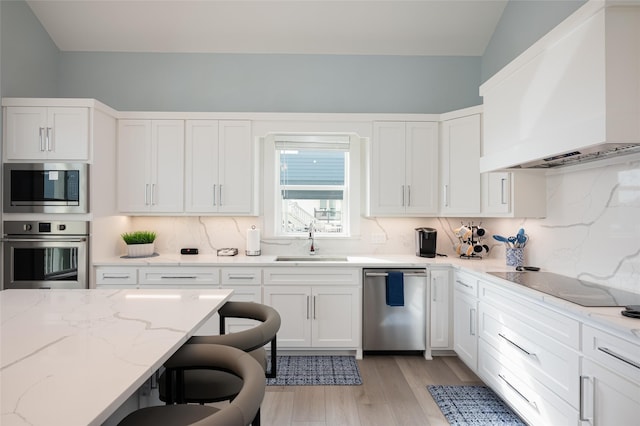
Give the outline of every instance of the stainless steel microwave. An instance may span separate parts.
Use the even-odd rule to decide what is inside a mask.
[[[89,213],[89,165],[82,163],[5,163],[3,179],[4,184],[3,191],[4,196],[3,203],[5,213]]]

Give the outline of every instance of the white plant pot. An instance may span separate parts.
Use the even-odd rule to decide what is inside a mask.
[[[154,243],[150,243],[146,244],[133,244],[127,245],[128,257],[148,257],[153,255],[154,251]]]

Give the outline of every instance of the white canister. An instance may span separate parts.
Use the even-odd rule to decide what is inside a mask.
[[[256,229],[255,225],[247,230],[247,241],[245,253],[248,256],[258,256],[261,254],[260,241],[260,230]]]

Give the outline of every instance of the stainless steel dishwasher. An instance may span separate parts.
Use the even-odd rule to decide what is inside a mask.
[[[363,351],[424,351],[426,347],[426,294],[428,282],[426,269],[364,269],[363,306]],[[386,298],[386,280],[390,271],[403,272],[404,306],[388,306]]]

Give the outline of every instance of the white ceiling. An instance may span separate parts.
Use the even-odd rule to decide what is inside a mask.
[[[400,55],[447,55],[482,56],[508,0],[415,0],[411,1],[307,0],[194,0],[26,0],[31,8],[60,50],[65,51],[262,53]]]

